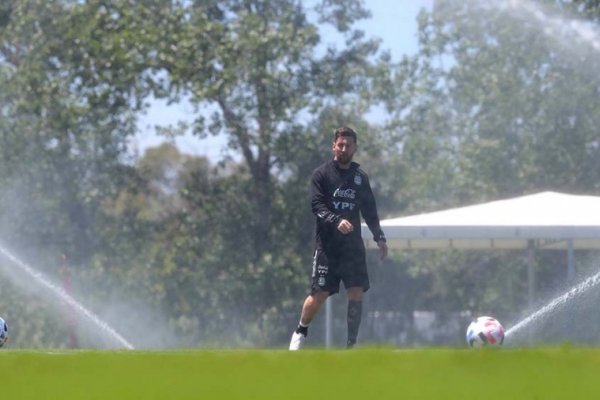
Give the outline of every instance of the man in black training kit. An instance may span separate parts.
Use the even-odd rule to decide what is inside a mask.
[[[318,167],[313,173],[310,186],[312,211],[316,216],[316,246],[313,260],[311,293],[304,301],[299,325],[292,335],[289,350],[298,350],[302,348],[308,332],[308,326],[322,305],[329,296],[338,292],[341,280],[347,290],[348,304],[347,316],[348,332],[347,347],[351,348],[355,345],[361,320],[363,293],[369,289],[369,285],[364,244],[361,236],[360,213],[364,218],[380,250],[382,259],[387,256],[388,250],[384,234],[381,229],[374,196],[367,176],[352,159],[357,147],[357,136],[355,131],[347,127],[340,127],[334,131],[333,159]]]

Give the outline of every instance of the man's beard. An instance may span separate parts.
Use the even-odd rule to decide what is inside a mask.
[[[348,164],[352,161],[353,155],[354,154],[339,154],[336,156],[336,160],[341,164]]]

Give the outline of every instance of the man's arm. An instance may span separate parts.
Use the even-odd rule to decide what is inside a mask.
[[[311,189],[311,202],[312,212],[316,215],[318,219],[327,223],[333,224],[337,226],[341,220],[341,216],[334,213],[328,208],[326,190],[324,183],[325,178],[321,170],[317,170],[313,174],[310,187]]]
[[[376,203],[368,177],[365,173],[364,178],[364,191],[362,195],[362,200],[361,213],[366,223],[373,235],[373,240],[378,243],[383,242],[385,243],[386,239],[384,234],[381,228],[377,210]]]
[[[373,235],[373,238],[377,245],[380,251],[380,257],[382,260],[388,256],[388,249],[385,236],[381,228],[377,210],[376,203],[368,178],[365,173],[364,178],[365,190],[363,194],[361,212],[366,223]]]

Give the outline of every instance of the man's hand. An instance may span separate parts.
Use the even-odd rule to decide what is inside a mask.
[[[383,240],[381,240],[377,242],[377,244],[380,250],[380,259],[382,260],[386,258],[388,254],[388,250],[387,243]]]
[[[354,230],[353,226],[349,221],[345,219],[341,219],[337,227],[338,230],[343,234],[348,234]]]

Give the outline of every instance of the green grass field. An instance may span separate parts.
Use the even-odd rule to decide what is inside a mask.
[[[398,349],[378,348],[346,350],[310,350],[298,352],[279,350],[231,350],[131,351],[74,351],[52,352],[3,349],[0,353],[0,398],[13,399],[262,399],[411,399],[595,399],[600,398],[600,349],[563,347],[551,348],[483,350],[463,349]]]

